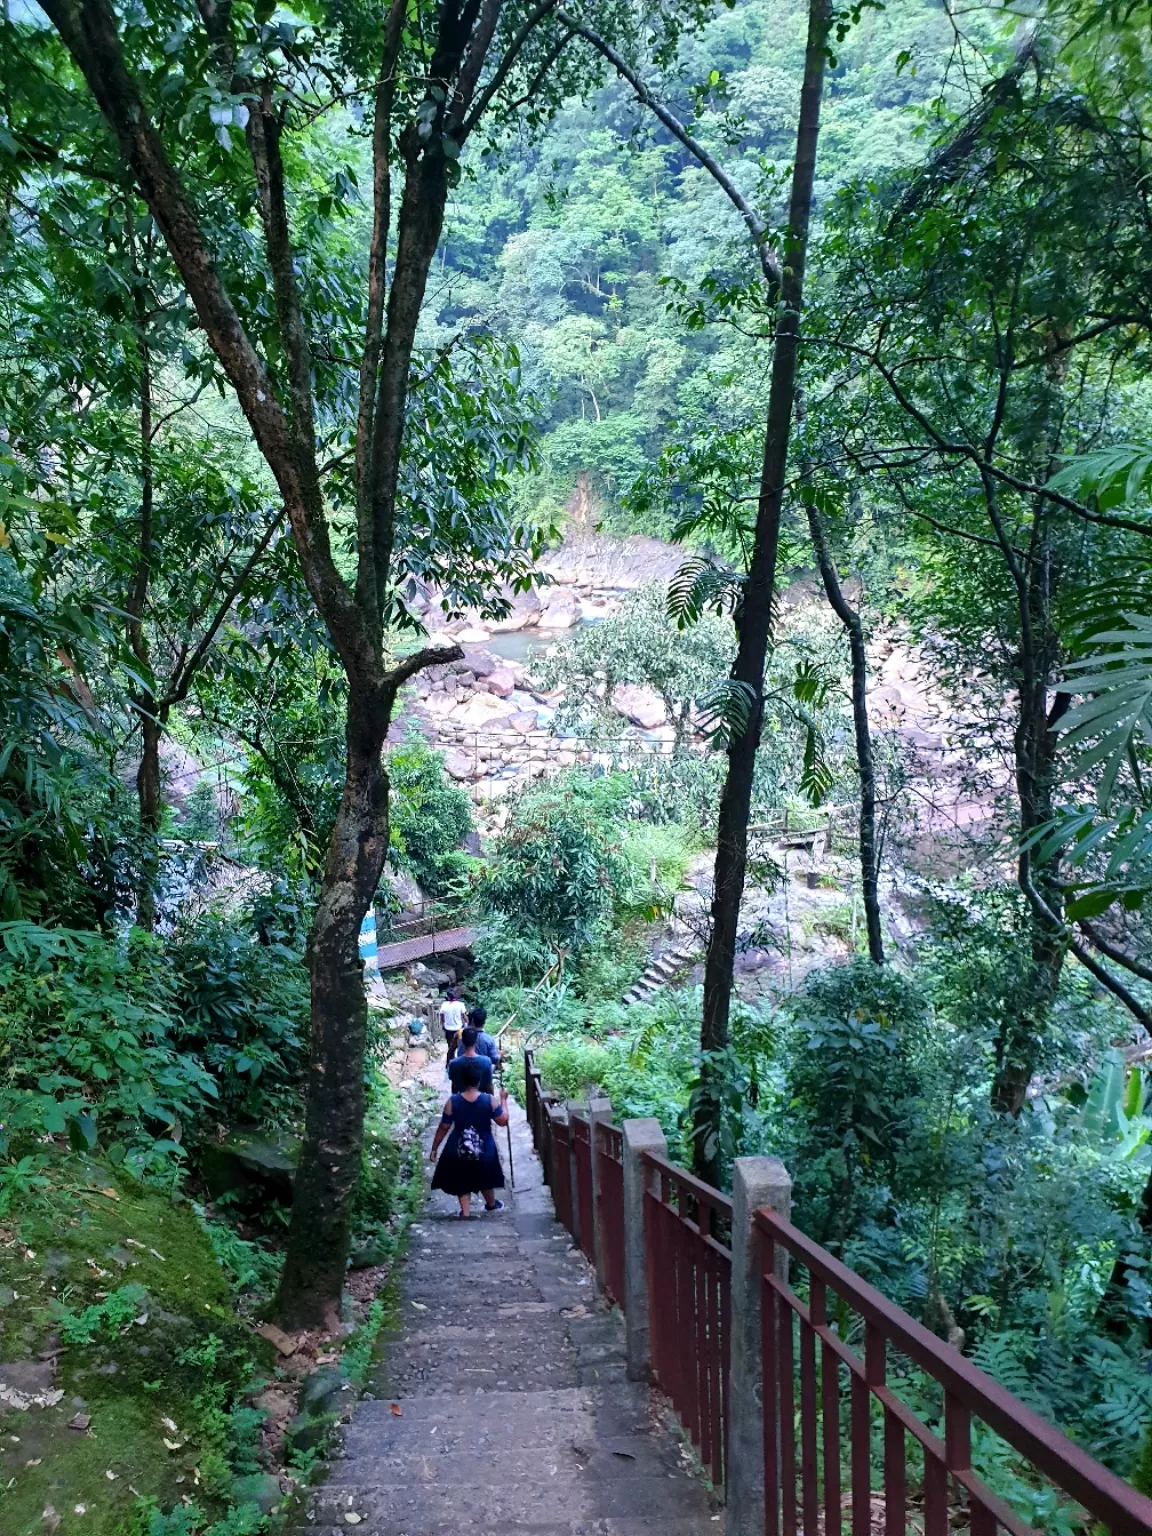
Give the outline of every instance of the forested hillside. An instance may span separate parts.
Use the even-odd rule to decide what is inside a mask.
[[[464,327],[482,325],[518,345],[525,383],[542,401],[544,471],[524,491],[542,514],[568,510],[585,519],[607,516],[617,528],[667,531],[660,517],[620,514],[619,496],[660,456],[672,424],[733,412],[748,358],[720,329],[688,332],[662,279],[678,279],[695,291],[704,279],[731,280],[747,268],[747,242],[740,218],[707,172],[637,103],[628,85],[612,80],[585,103],[565,104],[545,138],[465,160],[463,179],[450,200],[426,317],[427,334],[441,345]],[[776,223],[784,214],[804,51],[805,15],[787,0],[738,0],[689,40],[668,72],[648,71],[646,82],[722,161],[740,186]],[[979,81],[988,63],[970,50],[961,57],[946,10],[928,0],[897,0],[882,8],[866,9],[838,47],[824,106],[817,192],[821,205],[851,179],[875,177],[920,156],[935,130],[934,110],[963,96],[965,74]],[[974,19],[976,40],[1005,47],[1005,24],[993,15]]]

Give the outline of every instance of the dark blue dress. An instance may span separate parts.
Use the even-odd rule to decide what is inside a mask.
[[[505,1182],[492,1129],[493,1118],[499,1111],[499,1105],[490,1094],[481,1093],[472,1104],[460,1094],[453,1094],[450,1102],[451,1112],[442,1116],[442,1123],[451,1124],[452,1129],[438,1159],[431,1187],[456,1196],[504,1188]]]

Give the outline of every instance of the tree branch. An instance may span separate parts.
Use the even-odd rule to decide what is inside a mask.
[[[632,88],[637,100],[651,111],[665,127],[714,179],[740,214],[751,234],[765,279],[773,289],[780,286],[781,270],[778,255],[769,245],[767,229],[762,219],[720,164],[674,115],[671,111],[654,97],[635,71],[607,40],[561,8],[557,8],[556,15],[560,22],[586,41],[609,62],[616,71]]]
[[[1063,937],[1070,950],[1092,975],[1126,1007],[1148,1032],[1152,1034],[1152,1016],[1124,985],[1102,966],[1076,939],[1068,928],[1052,910],[1036,890],[1026,870],[1020,869],[1019,882],[1029,904],[1051,927]]]
[[[251,556],[234,579],[218,606],[214,616],[191,655],[178,669],[162,702],[162,707],[169,708],[186,697],[194,676],[199,669],[220,628],[247,581],[268,548],[276,532],[282,526],[287,510],[282,507],[254,548]]]
[[[541,0],[540,4],[530,13],[518,30],[496,69],[491,79],[478,96],[474,107],[461,124],[458,136],[462,144],[471,133],[494,97],[498,93],[526,42],[541,21],[555,9],[558,0]]]
[[[357,553],[356,597],[363,613],[374,613],[380,609],[379,588],[384,576],[376,567],[372,497],[369,484],[375,404],[382,344],[387,272],[387,242],[391,219],[391,122],[395,91],[395,76],[408,0],[392,0],[386,25],[379,76],[376,87],[372,145],[373,169],[373,225],[369,255],[367,306],[364,349],[360,365],[356,445]]]
[[[1145,981],[1152,982],[1152,967],[1130,956],[1106,939],[1092,923],[1080,917],[1076,923],[1091,944],[1105,956]]]
[[[453,97],[451,108],[446,114],[444,131],[457,137],[475,92],[500,15],[503,0],[484,0]]]
[[[414,675],[428,666],[439,665],[463,659],[464,651],[458,644],[447,647],[426,647],[399,662],[384,676],[384,687],[396,691]]]
[[[317,486],[310,486],[301,474],[289,424],[267,372],[221,280],[195,214],[148,113],[136,82],[129,74],[110,0],[46,0],[45,10],[86,81],[116,138],[183,280],[209,342],[229,380],[262,453],[281,490],[307,585],[347,666],[362,668],[372,662],[371,643],[332,555],[329,531]]]

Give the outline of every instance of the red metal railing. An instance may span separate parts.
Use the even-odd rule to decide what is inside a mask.
[[[926,1536],[946,1536],[958,1529],[985,1536],[1004,1530],[1015,1536],[1032,1536],[1031,1528],[972,1470],[972,1418],[999,1435],[1039,1475],[1088,1512],[1082,1521],[1069,1509],[1073,1522],[1088,1530],[1098,1523],[1115,1536],[1148,1536],[1152,1531],[1152,1504],[979,1370],[773,1211],[759,1209],[754,1216],[761,1243],[765,1499],[765,1536],[842,1536],[844,1508],[850,1506],[850,1536],[869,1536],[882,1524],[884,1536],[902,1536],[912,1528]],[[928,1375],[943,1390],[942,1439],[897,1396],[887,1381],[890,1347]],[[805,1266],[808,1283],[807,1303],[775,1272],[778,1248]],[[878,1490],[872,1488],[873,1412],[879,1406],[882,1473]],[[862,1331],[863,1357],[846,1342]],[[908,1438],[919,1448],[909,1470]],[[842,1392],[841,1367],[846,1368],[847,1393]],[[845,1460],[842,1430],[847,1428],[848,1454]],[[837,1321],[829,1322],[830,1299]]]
[[[576,1115],[568,1119],[576,1181],[574,1205],[577,1218],[578,1245],[590,1263],[595,1264],[595,1247],[591,1129],[588,1119]]]
[[[609,1296],[621,1309],[625,1309],[623,1145],[623,1132],[602,1120],[596,1123],[596,1146],[599,1204],[597,1215],[599,1240],[602,1247],[604,1284]]]
[[[669,1397],[717,1486],[723,1483],[727,1416],[730,1314],[731,1251],[718,1237],[718,1229],[730,1230],[732,1202],[715,1189],[656,1155],[646,1152],[645,1230],[651,1361],[654,1380]]]
[[[551,1113],[546,1109],[549,1145],[548,1178],[557,1218],[572,1236],[574,1229],[569,1144],[570,1127],[566,1116]]]

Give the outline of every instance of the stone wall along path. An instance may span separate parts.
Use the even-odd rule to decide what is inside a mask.
[[[431,1192],[424,1216],[411,1230],[397,1328],[385,1344],[384,1360],[344,1434],[342,1450],[299,1528],[320,1536],[448,1536],[644,1536],[715,1536],[724,1523],[683,1444],[641,1387],[625,1380],[623,1324],[596,1296],[591,1271],[556,1221],[523,1113],[511,1106],[516,1189],[505,1190],[506,1212],[457,1221],[455,1200]],[[500,1132],[501,1153],[507,1177],[506,1133]]]

